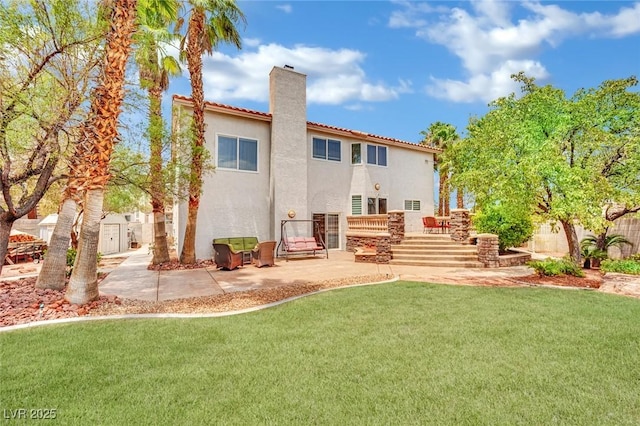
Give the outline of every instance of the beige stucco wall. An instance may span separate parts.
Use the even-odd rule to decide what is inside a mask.
[[[548,223],[540,226],[532,238],[527,244],[527,248],[532,251],[539,253],[547,253],[551,255],[560,255],[568,253],[568,245],[564,231],[560,225],[553,227]],[[632,218],[621,218],[616,221],[614,226],[609,230],[608,234],[619,234],[624,235],[627,239],[633,243],[633,247],[625,245],[622,250],[615,248],[609,249],[609,256],[613,258],[627,257],[634,253],[640,253],[640,219]],[[578,226],[576,229],[578,240],[594,233]]]
[[[236,236],[256,236],[261,240],[267,240],[270,236],[269,205],[269,179],[270,133],[269,123],[240,117],[216,114],[206,110],[205,117],[207,125],[205,135],[207,149],[211,156],[212,165],[217,166],[216,151],[217,135],[245,137],[258,140],[258,172],[253,172],[221,169],[216,167],[214,171],[205,175],[198,216],[196,238],[196,255],[197,259],[212,258],[212,239]],[[174,211],[174,233],[179,236],[177,248],[181,253],[186,225],[187,205],[183,201]]]
[[[296,211],[296,219],[311,219],[313,213],[338,213],[340,218],[341,249],[346,247],[346,216],[351,215],[351,195],[362,195],[365,215],[367,197],[387,198],[387,210],[403,210],[405,199],[421,200],[421,212],[406,212],[405,219],[408,233],[422,230],[421,216],[433,214],[433,154],[399,146],[387,145],[388,167],[365,164],[367,141],[360,136],[350,137],[327,130],[309,130],[306,115],[305,76],[289,69],[274,68],[270,80],[272,117],[225,108],[210,108],[205,111],[206,131],[206,147],[210,152],[213,165],[217,164],[217,135],[225,135],[258,139],[258,172],[217,169],[204,177],[196,234],[196,258],[201,259],[212,257],[211,239],[220,237],[255,236],[260,240],[280,240],[280,221],[287,218],[288,210]],[[341,141],[341,162],[312,159],[312,140],[313,136],[328,137]],[[173,211],[174,234],[178,237],[178,254],[182,250],[187,214],[187,202],[181,202]],[[363,144],[363,165],[351,165],[351,145],[355,141]],[[311,236],[311,229],[298,231]],[[380,190],[376,191],[373,186],[380,183]]]

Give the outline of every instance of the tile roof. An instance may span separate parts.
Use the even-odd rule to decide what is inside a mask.
[[[315,122],[307,121],[307,127],[321,131],[323,130],[332,133],[336,133],[364,140],[385,144],[404,147],[406,148],[435,153],[441,152],[440,149],[435,148],[394,138],[371,134],[365,132],[333,126]],[[236,114],[250,117],[252,116],[258,119],[271,122],[272,114],[224,104],[209,101],[205,101],[205,108],[222,112],[226,111],[232,114]],[[183,103],[192,103],[192,98],[185,96],[173,94],[173,100]]]

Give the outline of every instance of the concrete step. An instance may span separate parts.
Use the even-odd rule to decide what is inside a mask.
[[[457,255],[453,254],[427,254],[409,253],[403,254],[392,252],[392,259],[401,260],[431,261],[445,261],[449,260],[462,261],[468,261],[477,262],[478,260],[477,255],[473,254],[461,254]]]
[[[404,240],[398,245],[414,247],[415,246],[427,246],[450,247],[474,247],[476,246],[465,244],[461,244],[456,242],[443,240],[435,241],[412,240],[410,241]]]
[[[429,245],[416,245],[412,246],[406,245],[391,245],[391,252],[418,252],[423,253],[427,252],[440,253],[471,253],[476,254],[478,249],[474,246],[451,246]]]
[[[477,261],[465,261],[443,260],[408,260],[392,259],[390,262],[391,265],[406,266],[414,266],[437,267],[469,268],[482,268],[485,266],[483,264]]]

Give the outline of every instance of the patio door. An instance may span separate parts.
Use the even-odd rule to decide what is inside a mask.
[[[338,249],[340,245],[339,224],[339,214],[335,213],[313,213],[313,220],[317,220],[319,225],[318,232],[322,237],[328,249]]]

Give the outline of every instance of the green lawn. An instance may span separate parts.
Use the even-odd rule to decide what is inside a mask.
[[[283,424],[521,424],[640,425],[640,300],[589,292],[523,288],[513,289],[449,286],[403,282],[338,290],[309,297],[263,311],[233,317],[196,319],[120,320],[66,324],[0,333],[0,406],[6,417],[14,409],[56,409],[56,424]]]

